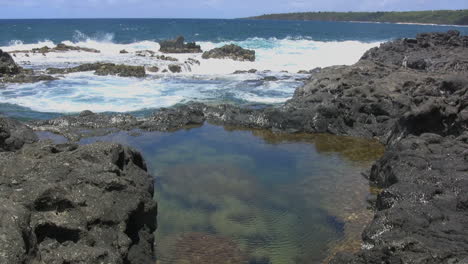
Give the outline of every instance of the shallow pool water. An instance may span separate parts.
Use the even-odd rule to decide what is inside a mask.
[[[133,131],[116,133],[107,136],[84,139],[80,143],[89,143],[97,141],[111,141],[131,145],[143,153],[152,174],[155,178],[156,198],[158,202],[157,263],[197,264],[218,263],[271,263],[276,264],[319,263],[338,250],[354,250],[360,247],[360,233],[372,214],[367,210],[366,197],[369,193],[369,183],[360,175],[383,153],[383,147],[375,142],[358,139],[325,135],[287,135],[258,130],[242,130],[210,125],[170,133]]]

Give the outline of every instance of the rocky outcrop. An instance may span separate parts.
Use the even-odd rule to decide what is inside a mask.
[[[255,73],[258,71],[255,69],[249,69],[251,70],[246,71],[248,70],[237,70],[232,73],[234,74],[242,74],[251,73]]]
[[[39,48],[35,48],[31,50],[16,50],[11,52],[12,54],[17,53],[36,53],[45,54],[53,52],[60,52],[75,51],[79,51],[95,53],[100,53],[100,51],[95,49],[82,47],[66,45],[66,44],[61,43],[56,46],[57,47],[51,48],[47,46],[46,46]]]
[[[0,153],[0,226],[0,262],[12,264],[29,263],[122,263],[151,263],[153,256],[153,232],[156,226],[156,206],[152,199],[153,186],[151,177],[146,171],[146,166],[140,154],[128,148],[115,144],[101,143],[84,146],[71,144],[55,145],[44,143],[24,146],[20,151],[13,153]]]
[[[18,121],[14,120],[1,116],[0,117],[0,152],[5,151],[14,151],[20,149],[24,144],[37,142],[35,141],[39,140],[32,130],[23,124]]]
[[[338,256],[332,263],[464,263],[468,260],[468,244],[466,240],[468,236],[468,224],[466,220],[468,208],[468,198],[467,194],[468,184],[467,169],[468,134],[465,130],[463,135],[445,137],[430,133],[424,133],[419,136],[410,135],[388,148],[383,158],[373,166],[370,178],[378,187],[385,188],[383,192],[378,195],[374,220],[363,233],[364,249],[355,256],[343,254]]]
[[[464,72],[468,71],[468,61],[466,57],[466,50],[468,47],[468,36],[460,36],[460,32],[453,30],[444,33],[428,33],[418,34],[415,39],[403,39],[391,42],[384,43],[380,47],[371,49],[361,59],[368,60],[387,65],[402,66],[412,69],[433,72],[443,72],[447,73],[460,72]],[[442,53],[449,56],[440,56]]]
[[[0,49],[0,77],[3,75],[9,75],[18,74],[21,70],[21,69],[15,62],[11,56],[11,55],[6,52],[1,51]]]
[[[146,70],[150,72],[156,73],[159,72],[160,68],[159,70],[159,67],[155,66],[149,66],[151,67],[147,67]]]
[[[209,59],[213,58],[218,59],[230,59],[240,61],[255,61],[255,51],[253,50],[243,49],[243,48],[239,46],[234,44],[229,44],[231,45],[225,45],[219,48],[216,48],[209,51],[207,51],[202,54],[202,58],[205,59]]]
[[[180,65],[172,64],[168,66],[169,71],[171,71],[173,73],[179,73],[183,70],[182,69]]]
[[[466,63],[468,59],[467,37],[453,31],[445,33],[420,34],[414,39],[404,39],[387,43],[366,53],[359,62],[351,66],[337,66],[316,70],[308,83],[297,89],[292,99],[283,106],[251,109],[227,105],[212,106],[201,104],[192,104],[157,111],[150,117],[119,123],[122,128],[130,126],[150,130],[170,130],[187,126],[199,125],[206,121],[221,124],[270,129],[274,131],[289,132],[327,133],[377,139],[386,144],[387,150],[383,158],[374,165],[369,176],[372,184],[384,189],[377,197],[375,203],[375,219],[363,234],[364,245],[361,251],[353,255],[339,254],[331,263],[463,263],[468,260],[467,223],[468,133],[468,83]],[[31,124],[37,129],[50,128],[76,135],[72,130],[71,117],[63,117],[59,119]],[[104,125],[96,121],[84,122],[79,117],[76,122],[91,127]],[[103,119],[98,114],[94,120]],[[106,125],[112,127],[110,120]]]
[[[137,66],[119,65],[110,64],[106,65],[103,65],[97,69],[96,68],[95,75],[98,75],[103,76],[108,75],[114,75],[122,77],[145,77],[146,75],[145,68],[142,66]]]
[[[41,74],[37,74],[32,70],[24,69],[16,64],[14,60],[11,55],[6,52],[0,51],[0,83],[32,83],[42,81],[49,81],[57,79],[51,76]]]
[[[41,74],[38,75],[34,74],[19,74],[11,76],[7,76],[5,77],[0,79],[0,83],[33,83],[43,81],[49,81],[58,80],[58,78],[53,77],[53,76]]]
[[[101,263],[140,264],[153,262],[154,233],[156,226],[156,205],[153,199],[153,181],[140,154],[132,149],[117,144],[99,143],[83,146],[72,144],[51,144],[47,142],[34,142],[38,140],[32,130],[17,121],[0,117],[0,263],[17,264],[50,263],[85,263],[96,264]]]
[[[146,77],[145,67],[141,66],[118,65],[111,63],[91,63],[89,64],[83,64],[75,67],[69,68],[48,68],[47,71],[50,74],[65,74],[78,72],[95,71],[95,74],[103,76],[106,75],[115,75],[123,77]]]
[[[183,36],[180,36],[173,40],[167,40],[159,42],[160,46],[160,50],[158,51],[165,53],[200,53],[202,52],[201,47],[194,42],[186,43],[184,43],[185,40]]]

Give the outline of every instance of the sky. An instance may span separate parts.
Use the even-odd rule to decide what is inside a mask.
[[[0,0],[0,19],[19,18],[236,18],[273,13],[320,11],[403,11],[449,9],[468,9],[468,0],[334,0],[236,0],[157,0]]]

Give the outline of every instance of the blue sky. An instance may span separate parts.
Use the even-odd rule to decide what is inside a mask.
[[[233,18],[272,13],[303,11],[395,11],[418,10],[451,9],[468,9],[468,0],[345,0],[237,0],[159,0],[0,0],[0,18],[86,18],[129,17],[180,18]]]

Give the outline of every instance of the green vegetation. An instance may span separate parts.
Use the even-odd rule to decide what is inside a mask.
[[[262,15],[262,16],[250,17],[247,19],[258,19],[281,20],[302,20],[325,21],[348,21],[371,22],[407,23],[441,24],[454,25],[468,25],[468,9],[466,10],[446,10],[424,11],[398,12],[309,12],[295,13],[273,14]]]

